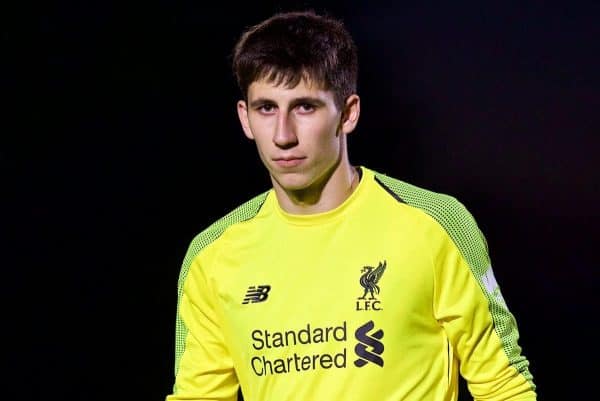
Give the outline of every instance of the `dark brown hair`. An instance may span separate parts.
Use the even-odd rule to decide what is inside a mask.
[[[243,33],[234,47],[232,68],[243,97],[247,99],[247,91],[252,82],[265,79],[278,85],[283,84],[290,88],[295,87],[301,79],[305,79],[325,90],[333,90],[338,108],[342,108],[347,97],[356,92],[356,85],[358,69],[357,52],[354,41],[342,22],[331,17],[318,15],[313,11],[294,11],[276,14],[260,23],[249,28]]]

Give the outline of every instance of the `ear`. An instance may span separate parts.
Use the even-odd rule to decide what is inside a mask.
[[[341,126],[342,133],[347,134],[353,131],[357,125],[360,113],[360,99],[358,95],[352,93],[346,100],[344,109],[342,113]]]
[[[238,117],[240,121],[242,128],[246,137],[254,141],[254,137],[250,128],[250,124],[249,124],[247,104],[244,100],[239,100],[237,103],[237,109]]]

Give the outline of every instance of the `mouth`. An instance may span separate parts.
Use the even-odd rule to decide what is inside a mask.
[[[304,162],[305,158],[306,157],[283,157],[281,158],[276,158],[272,160],[280,167],[285,168],[295,167],[298,166]]]

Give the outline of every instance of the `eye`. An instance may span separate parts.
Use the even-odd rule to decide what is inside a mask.
[[[266,103],[257,107],[257,110],[262,114],[273,114],[275,111],[275,105]]]
[[[315,110],[315,106],[309,103],[302,103],[297,106],[300,113],[305,114],[313,112]]]

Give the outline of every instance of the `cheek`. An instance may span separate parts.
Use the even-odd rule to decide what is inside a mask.
[[[321,130],[318,136],[317,144],[325,153],[326,151],[333,152],[337,152],[341,145],[341,135],[337,135],[336,126],[330,125]]]
[[[268,164],[269,156],[267,156],[271,153],[272,141],[271,136],[265,135],[265,131],[261,131],[260,128],[256,130],[256,127],[253,127],[253,136],[254,136],[253,140],[259,156],[263,163]]]
[[[267,149],[272,146],[272,139],[271,137],[267,135],[255,134],[254,140],[255,140],[256,145],[260,152],[267,152]]]
[[[265,155],[269,153],[268,152],[267,148],[268,144],[265,143],[264,138],[260,138],[256,137],[254,138],[256,148],[260,157],[264,162],[265,159]]]
[[[271,135],[274,129],[272,120],[266,119],[262,119],[259,118],[255,119],[249,119],[249,127],[257,141],[261,140],[264,142],[267,137],[271,138]]]
[[[330,118],[321,118],[304,121],[301,120],[297,122],[297,128],[299,132],[302,132],[306,135],[313,138],[313,142],[317,142],[325,144],[335,142],[336,138],[337,125],[336,125],[335,121]]]

